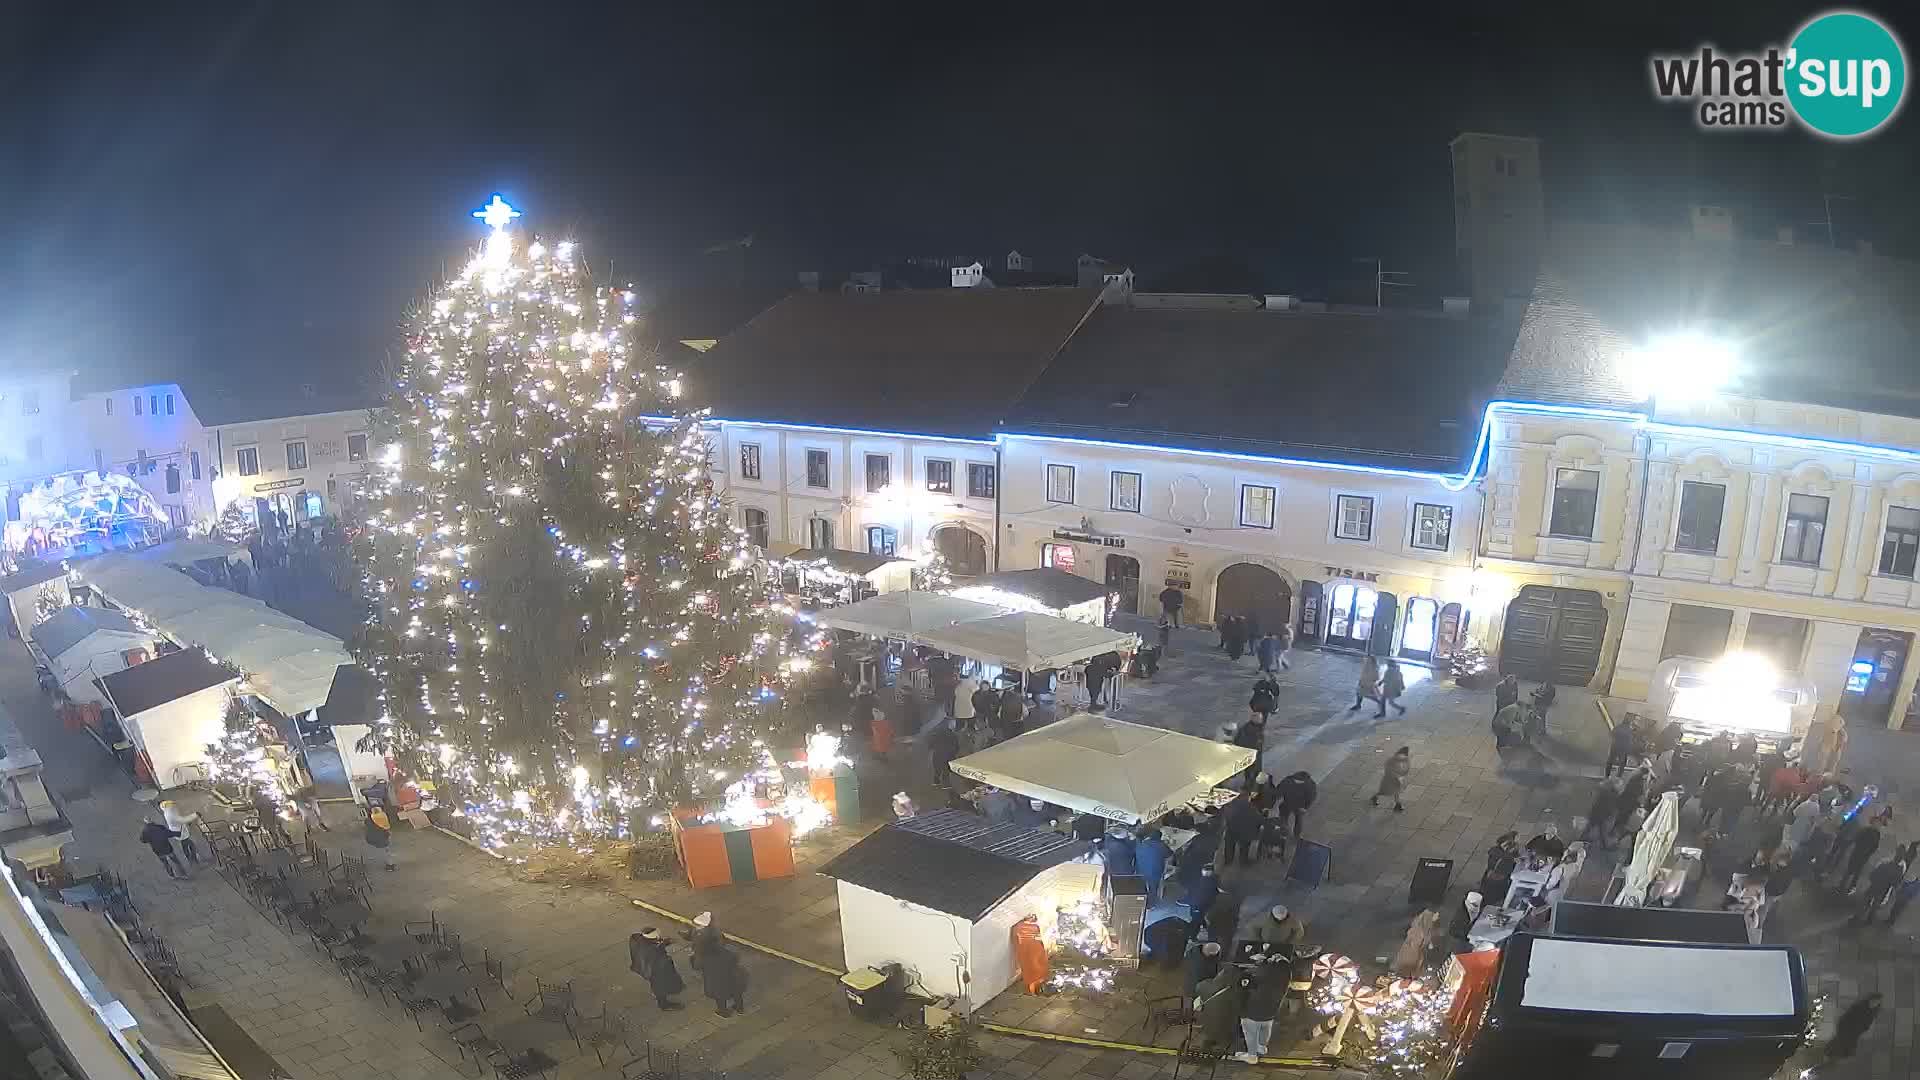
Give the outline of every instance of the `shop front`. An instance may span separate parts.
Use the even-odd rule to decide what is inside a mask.
[[[1293,612],[1293,587],[1287,579],[1270,567],[1252,562],[1236,562],[1221,571],[1216,581],[1215,598],[1215,618],[1225,615],[1254,616],[1263,628],[1275,628],[1290,624]]]

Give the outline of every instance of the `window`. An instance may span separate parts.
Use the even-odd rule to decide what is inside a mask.
[[[301,470],[307,468],[307,450],[305,440],[296,440],[285,443],[286,462],[288,470]]]
[[[997,476],[995,464],[987,463],[968,463],[968,496],[974,498],[995,498],[997,490]]]
[[[825,489],[830,487],[830,456],[828,451],[820,449],[807,449],[806,454],[806,483],[808,487]]]
[[[1050,464],[1046,466],[1046,500],[1055,503],[1073,503],[1075,499],[1075,470],[1073,466]]]
[[[882,526],[871,526],[866,529],[868,553],[873,555],[892,556],[896,554],[897,534],[893,528]]]
[[[236,464],[239,475],[244,476],[251,476],[259,474],[258,452],[256,447],[247,447],[236,450]]]
[[[196,481],[202,479],[202,469],[201,456],[199,451],[190,451],[189,457],[191,478]]]
[[[165,396],[165,409],[166,415],[171,416],[175,414],[175,395],[170,393]]]
[[[1920,509],[1890,507],[1878,569],[1879,574],[1907,578],[1915,577],[1916,552],[1920,550]]]
[[[1242,485],[1240,503],[1240,522],[1242,526],[1270,529],[1274,527],[1275,519],[1276,489],[1270,486],[1252,485]]]
[[[22,391],[21,396],[21,411],[23,415],[29,415],[38,414],[40,410],[39,393],[38,388],[29,388]]]
[[[814,550],[827,550],[833,548],[833,524],[828,518],[809,518],[808,525],[808,543],[810,548]]]
[[[1410,544],[1415,549],[1435,551],[1447,551],[1450,544],[1451,521],[1453,510],[1450,506],[1415,502],[1413,509],[1413,523]]]
[[[762,478],[761,461],[761,447],[757,444],[740,444],[740,475],[742,479],[751,480],[758,480]]]
[[[1054,568],[1069,571],[1074,569],[1076,562],[1076,550],[1072,545],[1048,543],[1042,545],[1040,563],[1043,568]]]
[[[105,411],[106,415],[111,416],[113,415],[113,400],[110,396],[104,399]]]
[[[1780,562],[1819,566],[1829,502],[1828,497],[1802,494],[1791,494],[1789,498]]]
[[[156,416],[160,415],[159,410],[159,395],[157,393],[148,395],[148,405],[149,413]]]
[[[764,549],[768,546],[768,518],[765,510],[748,507],[742,509],[742,521],[744,530],[753,544]]]
[[[1599,471],[1565,468],[1557,470],[1549,527],[1549,532],[1552,536],[1585,539],[1593,539],[1600,475]]]
[[[27,439],[25,445],[26,460],[36,462],[41,459],[43,452],[43,436],[35,435]]]
[[[1733,612],[1727,609],[1674,603],[1670,609],[1666,631],[1659,659],[1664,660],[1676,656],[1688,656],[1712,660],[1724,655],[1728,644]]]
[[[1133,472],[1113,471],[1110,475],[1110,509],[1117,511],[1137,513],[1141,512],[1141,489],[1142,477],[1140,473]]]
[[[1762,656],[1770,660],[1777,671],[1784,673],[1798,673],[1802,668],[1810,627],[1808,620],[1762,613],[1755,613],[1750,616],[1746,635],[1741,647],[1742,651]]]
[[[132,396],[133,412],[135,416],[139,416],[144,415],[143,403],[143,399],[140,395],[136,394]]]
[[[865,458],[866,489],[870,494],[885,491],[890,485],[891,459],[889,455],[868,453]]]
[[[1371,541],[1374,500],[1370,497],[1346,495],[1338,495],[1337,500],[1337,517],[1335,535],[1341,539],[1363,541]]]
[[[1706,554],[1717,554],[1726,492],[1725,485],[1689,481],[1683,484],[1679,510],[1679,520],[1675,540],[1676,550]]]
[[[952,493],[953,461],[930,459],[925,462],[926,484],[928,492],[945,493]]]
[[[367,457],[368,441],[368,435],[364,433],[348,434],[346,442],[349,462],[365,461]]]
[[[177,494],[181,489],[181,476],[179,466],[174,463],[170,463],[166,466],[165,475],[165,489],[168,494]]]

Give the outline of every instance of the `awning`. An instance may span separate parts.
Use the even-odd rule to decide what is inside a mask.
[[[903,637],[919,641],[926,634],[961,621],[991,618],[1001,613],[997,608],[936,593],[916,590],[906,590],[873,597],[854,604],[827,609],[816,614],[815,618],[820,625],[882,637]]]
[[[354,662],[340,640],[255,599],[224,589],[204,586],[179,571],[134,554],[113,553],[74,563],[74,573],[117,606],[137,613],[160,632],[182,646],[198,645],[219,659],[237,666],[248,676],[247,690],[257,694],[286,716],[295,716],[325,703],[337,667]]]
[[[1031,599],[1047,610],[1056,611],[1092,601],[1105,601],[1111,591],[1106,585],[1057,568],[1043,568],[997,572],[971,579],[966,585],[952,590],[955,594],[989,603],[995,602],[973,594],[977,591],[1001,592]]]
[[[1040,671],[1056,669],[1106,653],[1135,650],[1140,643],[1137,635],[1054,616],[1029,612],[1016,612],[983,619],[957,623],[920,635],[918,639],[931,647],[1023,671]]]
[[[791,563],[804,568],[816,564],[823,564],[828,568],[845,574],[866,576],[887,565],[909,561],[895,556],[880,555],[836,549],[815,549],[800,545],[782,542],[772,544],[768,549],[768,561],[778,563]]]
[[[1254,750],[1082,712],[951,762],[952,771],[967,778],[1080,811],[1130,823],[1154,819],[1203,795],[1254,762]]]

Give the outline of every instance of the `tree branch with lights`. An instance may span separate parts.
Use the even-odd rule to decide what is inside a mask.
[[[416,312],[377,436],[383,447],[367,488],[367,527],[357,552],[372,611],[359,651],[378,686],[378,737],[412,775],[433,780],[438,796],[469,818],[481,843],[629,835],[641,815],[714,794],[735,774],[766,757],[760,729],[764,700],[776,692],[781,643],[765,593],[752,574],[753,549],[712,484],[701,414],[682,400],[680,378],[659,365],[630,292],[593,282],[572,243],[522,242],[511,225],[518,214],[497,197],[478,216],[492,228],[483,250]]]

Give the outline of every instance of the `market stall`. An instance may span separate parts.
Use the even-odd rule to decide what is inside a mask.
[[[1046,672],[1065,672],[1064,686],[1055,686],[1056,700],[1065,705],[1084,706],[1091,700],[1086,683],[1087,662],[1111,654],[1118,659],[1108,667],[1112,707],[1119,707],[1125,680],[1125,657],[1141,646],[1137,635],[1034,612],[1011,612],[987,618],[958,622],[920,634],[917,640],[931,648],[979,661],[990,678],[1004,672],[1019,672],[1023,677]]]
[[[1014,926],[1031,917],[1049,931],[1059,924],[1059,911],[1077,912],[1098,903],[1098,865],[1072,861],[1085,852],[1085,844],[1056,833],[995,824],[972,814],[944,809],[902,820],[875,831],[822,867],[820,872],[836,880],[846,966],[851,970],[900,964],[912,982],[933,995],[954,997],[963,1013],[979,1008],[1015,981],[1018,972]]]
[[[991,618],[1001,613],[999,608],[942,594],[917,589],[882,594],[853,604],[821,611],[815,621],[822,626],[880,637],[919,642],[922,636],[959,622]]]
[[[19,497],[18,513],[4,524],[4,545],[9,552],[61,555],[95,553],[153,543],[172,522],[153,496],[132,477],[116,473],[63,473],[33,485]]]
[[[1701,743],[1725,731],[1736,739],[1752,734],[1761,744],[1762,753],[1789,740],[1804,740],[1817,710],[1818,696],[1814,686],[1802,677],[1779,673],[1764,657],[1737,652],[1714,660],[1679,655],[1663,661],[1655,670],[1648,701],[1659,716],[1682,724],[1685,744]]]
[[[96,680],[138,753],[148,779],[161,788],[182,782],[181,768],[205,762],[209,747],[224,735],[228,701],[240,681],[241,673],[215,661],[200,649],[183,649],[108,675]]]
[[[151,658],[155,651],[154,635],[137,627],[129,618],[119,612],[68,605],[32,629],[29,636],[40,661],[47,665],[62,693],[75,702],[105,704],[105,699],[93,680]]]
[[[10,628],[15,636],[23,639],[34,625],[43,599],[48,606],[68,605],[70,598],[66,569],[58,562],[28,563],[0,578],[0,595],[4,595],[11,620]]]
[[[911,588],[913,561],[897,557],[832,549],[816,549],[789,543],[774,543],[767,551],[766,565],[770,577],[779,584],[782,592],[793,596],[810,598],[829,605],[846,605],[877,595],[905,591]]]
[[[968,584],[949,590],[949,595],[992,605],[1007,611],[1023,611],[1050,615],[1095,626],[1106,626],[1111,610],[1112,593],[1108,586],[1057,568],[1040,568],[999,572],[972,579]]]
[[[1086,813],[1129,824],[1156,819],[1193,800],[1206,798],[1217,784],[1246,769],[1254,761],[1254,750],[1082,712],[951,762],[952,771],[966,778]]]

